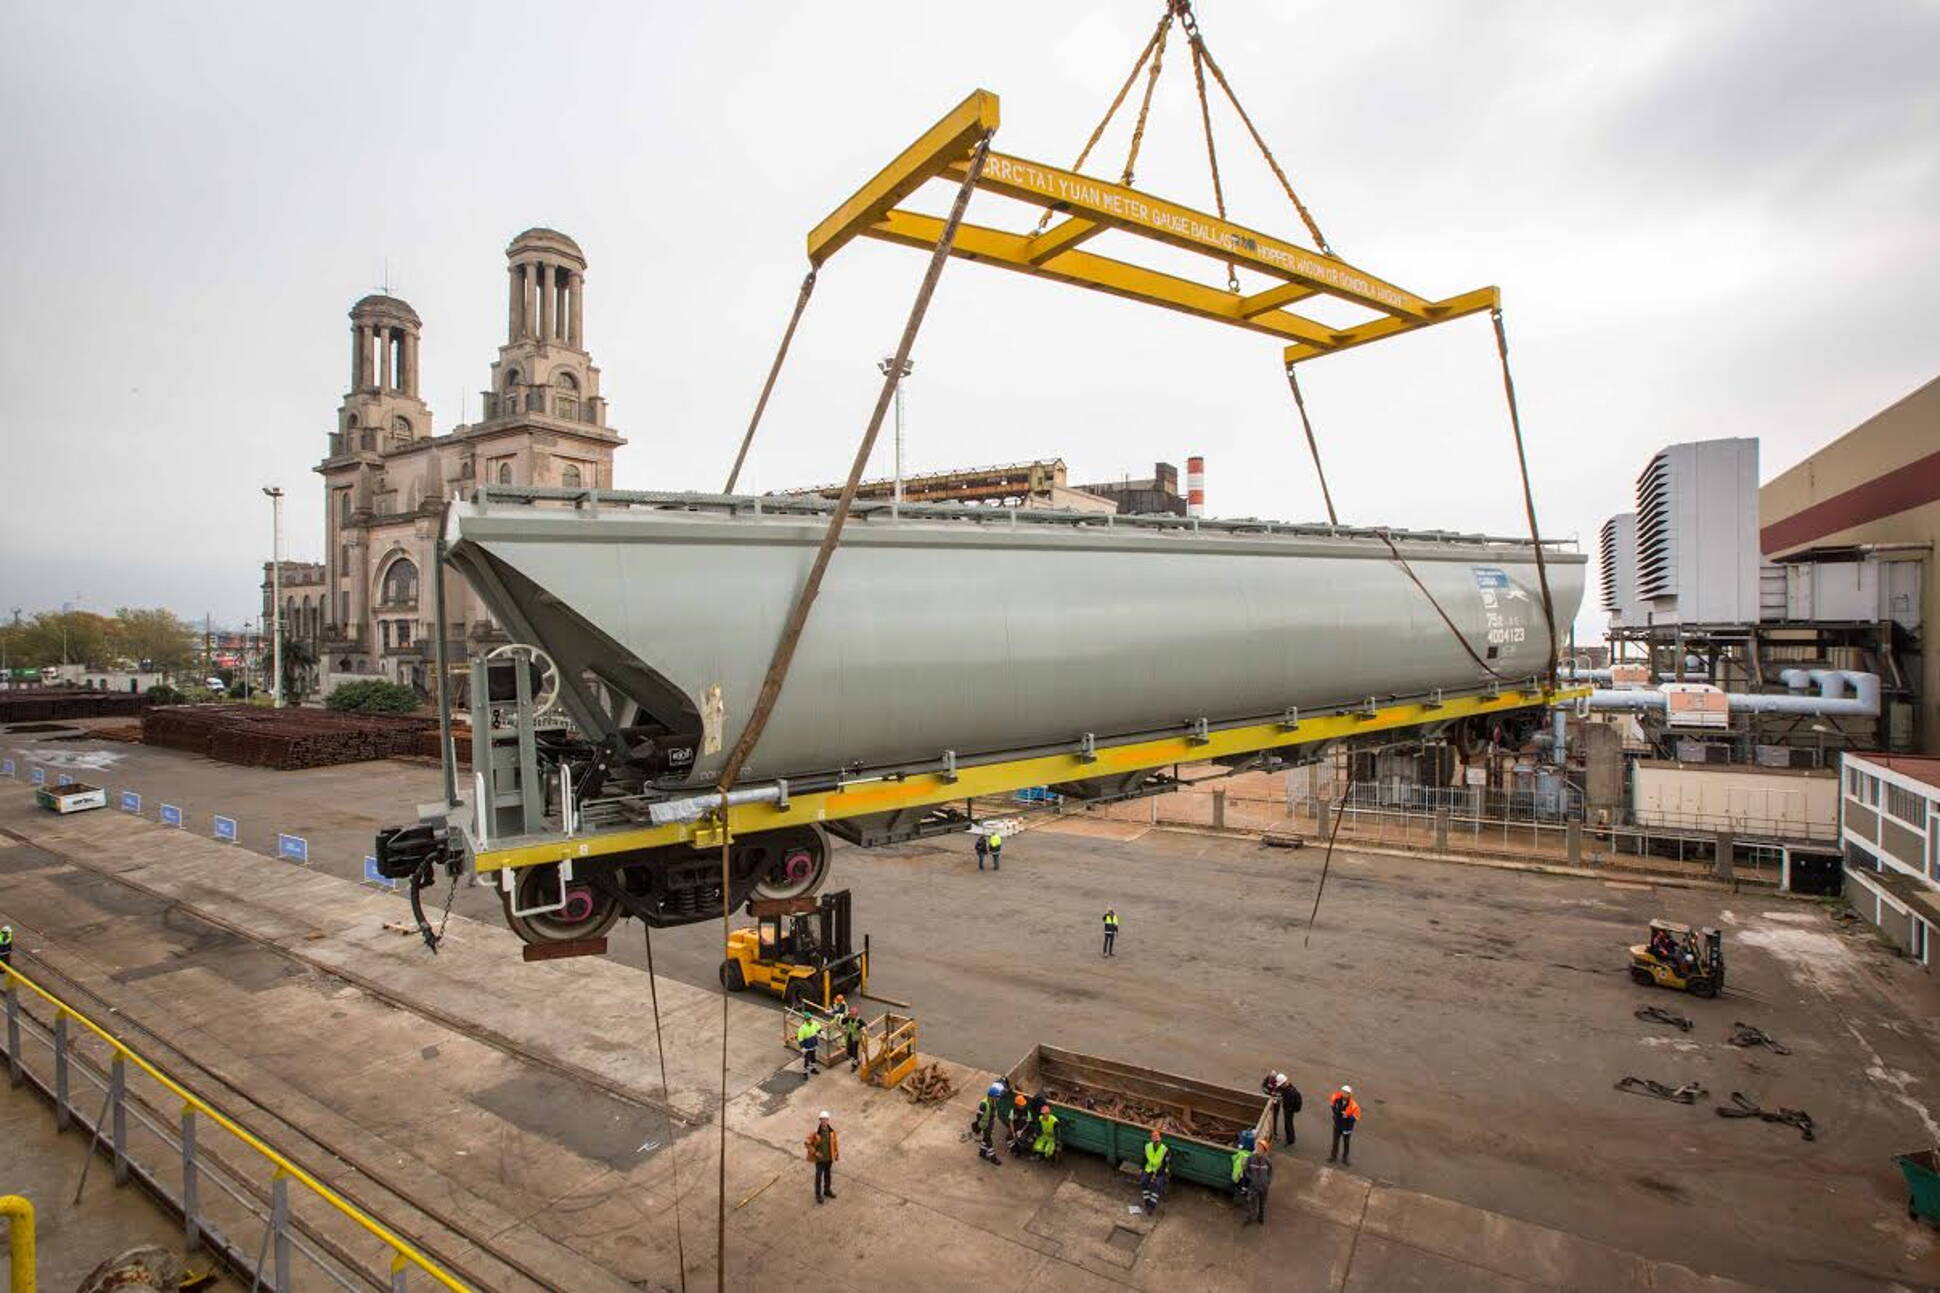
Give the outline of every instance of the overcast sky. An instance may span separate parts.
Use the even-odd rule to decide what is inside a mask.
[[[0,352],[0,607],[159,605],[235,623],[253,614],[271,524],[262,484],[289,489],[287,555],[321,558],[320,460],[347,382],[347,307],[385,281],[424,316],[423,388],[440,432],[471,418],[505,324],[504,245],[533,224],[570,232],[589,255],[586,334],[622,435],[615,479],[624,488],[719,488],[805,267],[803,235],[818,219],[973,87],[1002,96],[1001,150],[1068,166],[1158,17],[1158,3],[899,4],[102,4],[11,4],[0,54],[0,238],[10,250]],[[1766,479],[1940,371],[1940,6],[1912,1],[1318,4],[1201,0],[1206,38],[1338,253],[1425,297],[1502,287],[1544,530],[1593,542],[1651,452],[1678,439],[1758,435]],[[949,267],[919,346],[908,400],[912,470],[1063,456],[1075,481],[1149,473],[1153,460],[1206,455],[1210,511],[1304,520],[1323,515],[1271,339],[957,261]],[[1346,521],[1515,533],[1524,527],[1489,324],[1480,316],[1307,365],[1303,381]],[[860,241],[828,266],[745,478],[757,490],[842,476],[924,263],[917,252]],[[1188,67],[1175,44],[1137,175],[1138,187],[1211,209]],[[1304,242],[1298,221],[1230,115],[1218,114],[1233,218]],[[1000,198],[979,197],[971,219],[1021,228],[1031,217]],[[1128,132],[1121,123],[1088,170],[1116,178]]]

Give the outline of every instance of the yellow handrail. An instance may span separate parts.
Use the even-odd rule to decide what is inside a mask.
[[[10,1293],[37,1293],[35,1215],[32,1203],[24,1197],[16,1195],[0,1196],[0,1216],[9,1219],[10,1269]]]
[[[389,1248],[394,1256],[394,1270],[400,1263],[414,1266],[442,1286],[457,1293],[470,1293],[468,1286],[448,1274],[410,1244],[171,1077],[106,1029],[11,965],[0,965],[0,984],[20,983],[55,1009],[58,1016],[66,1016],[107,1044],[117,1057],[128,1061],[183,1101],[187,1107],[208,1118]],[[16,1282],[15,1293],[22,1287]]]

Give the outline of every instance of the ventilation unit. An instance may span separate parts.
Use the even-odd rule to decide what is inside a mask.
[[[1743,438],[1674,444],[1654,456],[1637,482],[1635,524],[1635,580],[1639,609],[1651,622],[1723,624],[1754,622],[1759,616],[1757,477],[1757,440]]]

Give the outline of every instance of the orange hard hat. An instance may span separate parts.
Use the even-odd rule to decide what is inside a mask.
[[[1020,1107],[1028,1105],[1027,1098],[1022,1094],[1015,1095],[1015,1104]]]

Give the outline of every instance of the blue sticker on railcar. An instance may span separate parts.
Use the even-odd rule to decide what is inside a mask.
[[[1498,567],[1471,567],[1472,574],[1477,587],[1484,589],[1507,589],[1510,585],[1510,580],[1504,571]]]

